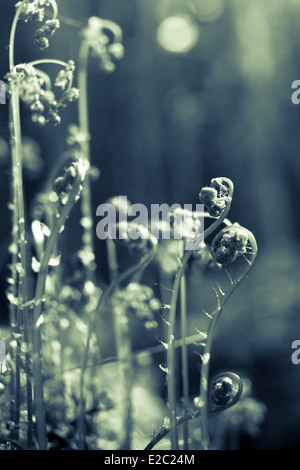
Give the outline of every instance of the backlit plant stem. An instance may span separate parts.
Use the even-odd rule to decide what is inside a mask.
[[[45,289],[46,280],[49,268],[49,263],[59,235],[77,200],[80,190],[81,181],[80,176],[77,176],[70,193],[68,197],[68,201],[62,210],[52,229],[45,248],[41,262],[36,284],[34,309],[33,316],[33,375],[34,381],[35,405],[39,450],[47,449],[47,435],[45,413],[45,407],[43,387],[42,365],[41,336],[40,326],[43,324],[41,319]]]
[[[83,361],[81,369],[80,386],[80,408],[78,422],[78,445],[79,449],[84,449],[84,429],[85,407],[85,375],[87,368],[91,341],[93,333],[95,330],[97,321],[100,317],[104,308],[114,292],[122,283],[137,272],[146,268],[156,255],[157,251],[157,242],[156,238],[149,234],[149,239],[152,246],[148,253],[141,258],[140,262],[133,266],[132,266],[122,273],[110,283],[106,290],[101,293],[98,303],[95,306],[93,316],[90,321],[86,344],[83,357]]]
[[[16,270],[19,265],[19,269],[13,275],[14,280],[19,284],[14,290],[17,296],[17,307],[13,309],[16,313],[15,318],[13,319],[16,330],[17,337],[15,379],[15,388],[14,419],[14,437],[18,440],[19,431],[21,391],[20,374],[20,358],[22,325],[24,325],[24,336],[27,343],[26,347],[27,391],[27,409],[29,426],[28,441],[31,442],[32,407],[31,404],[31,392],[28,343],[29,337],[29,328],[28,307],[23,306],[28,302],[27,270],[26,255],[26,246],[27,242],[25,216],[23,184],[22,144],[20,116],[19,94],[17,88],[13,87],[10,104],[10,126],[12,154],[13,216],[13,239],[14,249],[17,250],[17,256],[14,256],[13,262],[16,263],[13,269]],[[14,73],[14,44],[17,24],[20,14],[21,8],[19,7],[16,12],[11,29],[9,47],[9,64],[10,72]]]
[[[78,86],[80,91],[78,103],[78,110],[79,126],[81,131],[85,137],[84,141],[80,144],[82,153],[88,162],[91,163],[90,148],[90,135],[89,126],[88,103],[88,69],[89,45],[87,41],[83,39],[80,44],[78,64]],[[81,200],[82,217],[84,222],[82,226],[83,233],[82,237],[83,243],[83,248],[91,257],[94,251],[93,221],[92,206],[91,187],[90,174],[88,173],[84,182]],[[86,275],[87,280],[93,282],[95,285],[95,263],[91,258],[85,263]]]
[[[181,361],[182,363],[181,368],[182,374],[183,396],[183,404],[184,412],[187,412],[189,400],[189,380],[188,357],[188,351],[186,342],[187,334],[187,307],[186,278],[185,274],[182,275],[180,286],[180,316],[181,338],[182,342],[181,353]],[[188,423],[186,420],[183,425],[183,431],[184,449],[188,451],[188,444],[189,436]],[[182,258],[184,254],[184,241],[180,243],[180,258]]]
[[[12,292],[13,298],[13,306],[11,310],[13,337],[16,341],[15,370],[12,374],[12,380],[15,380],[15,387],[11,387],[14,394],[12,413],[14,424],[13,438],[19,439],[19,431],[21,396],[21,343],[23,339],[22,334],[24,330],[25,347],[25,360],[27,387],[28,449],[32,444],[32,414],[31,355],[31,343],[33,348],[32,353],[33,372],[35,392],[35,406],[38,444],[40,449],[47,449],[46,425],[44,414],[44,404],[43,397],[39,331],[36,327],[37,318],[39,318],[39,309],[41,308],[42,296],[41,292],[44,288],[44,282],[46,277],[45,266],[49,252],[52,248],[51,243],[55,244],[56,240],[50,241],[45,251],[41,266],[41,273],[38,277],[32,324],[32,316],[28,314],[29,299],[28,288],[27,253],[27,239],[24,203],[22,149],[19,90],[17,84],[13,84],[11,91],[10,114],[10,126],[12,155],[13,201],[12,207],[13,213],[13,245],[14,249],[13,256],[13,279],[14,283]],[[20,15],[27,0],[18,3],[11,29],[9,44],[9,69],[12,77],[18,73],[14,63],[14,50],[16,31]],[[57,64],[64,67],[68,64],[62,61],[42,59],[26,64],[32,66],[47,63]],[[56,0],[49,0],[48,5],[52,7],[53,12],[52,19],[56,20],[58,12]],[[50,80],[44,72],[37,70],[37,74],[45,80],[46,87],[50,86]],[[62,210],[62,215],[68,215],[68,206]],[[41,5],[31,5],[35,9]],[[59,235],[54,230],[54,237]],[[70,80],[69,87],[70,89],[72,80]]]
[[[13,439],[18,439],[18,422],[20,395],[20,338],[19,340],[21,322],[20,315],[20,311],[18,304],[22,300],[18,297],[20,293],[19,289],[17,265],[19,258],[19,231],[18,220],[19,216],[18,203],[18,193],[16,181],[17,177],[17,162],[15,140],[15,129],[13,116],[14,110],[11,101],[10,110],[10,126],[12,150],[12,172],[13,176],[12,187],[13,197],[12,210],[13,214],[12,219],[12,234],[13,244],[12,267],[12,279],[13,281],[11,295],[12,293],[12,301],[10,304],[11,315],[12,337],[13,344],[16,343],[15,352],[15,369],[11,373],[11,419],[14,425],[11,435]]]

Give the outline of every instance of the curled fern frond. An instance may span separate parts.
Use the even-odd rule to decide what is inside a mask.
[[[222,411],[231,407],[238,402],[242,394],[243,390],[243,383],[240,377],[236,374],[232,372],[221,372],[215,375],[212,379],[210,384],[208,393],[209,399],[208,412],[211,413]]]
[[[88,24],[82,33],[83,40],[89,48],[93,56],[95,56],[99,61],[99,65],[100,69],[108,73],[114,72],[115,68],[114,60],[118,60],[123,58],[124,52],[124,48],[122,44],[122,30],[117,24],[111,21],[93,16],[89,18]]]
[[[226,372],[221,372],[215,375],[212,379],[209,386],[209,400],[208,413],[212,414],[220,412],[230,408],[238,402],[243,392],[243,383],[240,377],[232,372],[228,371]],[[201,402],[201,397],[196,397],[194,400],[195,409],[189,411],[182,416],[176,418],[176,423],[177,427],[187,422],[200,417],[202,405]],[[152,439],[145,448],[145,450],[152,450],[161,440],[167,436],[170,431],[170,426],[163,424],[160,431],[153,435]]]
[[[246,231],[242,227],[236,226],[226,227],[216,235],[212,242],[210,251],[213,258],[216,262],[224,266],[228,265],[234,262],[237,258],[239,256],[247,253],[248,236]]]

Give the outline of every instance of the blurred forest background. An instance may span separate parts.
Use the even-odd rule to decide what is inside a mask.
[[[294,0],[59,0],[59,8],[62,27],[52,39],[50,49],[42,52],[33,46],[34,24],[20,24],[16,41],[16,63],[50,56],[66,60],[77,58],[80,30],[90,16],[98,16],[115,21],[121,26],[124,36],[125,56],[111,76],[101,73],[91,58],[89,84],[92,163],[102,171],[100,178],[93,186],[93,210],[111,196],[126,195],[130,201],[146,204],[159,203],[197,204],[200,188],[209,184],[211,177],[224,176],[234,181],[235,191],[230,217],[253,232],[257,238],[259,252],[256,264],[250,276],[230,301],[220,321],[214,345],[213,370],[229,369],[247,376],[252,382],[254,396],[267,406],[267,412],[260,435],[244,444],[247,449],[300,449],[300,367],[291,363],[291,343],[300,337],[300,277],[299,258],[300,226],[298,215],[300,164],[299,156],[300,136],[300,108],[291,103],[291,83],[300,78],[300,1]],[[41,157],[34,168],[25,170],[25,187],[28,211],[34,195],[41,190],[51,166],[66,148],[67,125],[77,120],[75,104],[64,112],[62,126],[39,128],[32,124],[27,113],[23,110],[22,133],[37,142]],[[10,199],[10,172],[8,144],[8,106],[0,106],[0,153],[1,321],[5,324],[8,315],[5,297],[6,271],[11,225],[7,204]],[[8,69],[8,43],[15,2],[11,0],[0,0],[0,77],[4,77]],[[201,310],[197,273],[191,272],[188,280],[191,325]],[[97,239],[96,252],[99,278],[105,279],[105,247]],[[71,257],[77,242],[75,232],[67,246]],[[148,284],[157,282],[155,276]]]

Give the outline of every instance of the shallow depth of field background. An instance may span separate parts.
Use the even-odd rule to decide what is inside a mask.
[[[249,278],[238,290],[225,309],[215,337],[212,370],[233,370],[250,379],[255,397],[265,404],[268,410],[261,435],[244,443],[245,448],[270,449],[297,449],[300,445],[300,367],[291,363],[291,343],[300,337],[300,290],[299,247],[300,107],[291,103],[291,83],[300,78],[300,2],[294,0],[60,0],[59,9],[62,19],[62,27],[51,41],[51,49],[41,52],[32,45],[34,25],[20,24],[16,41],[16,63],[46,57],[77,60],[79,29],[90,15],[101,16],[119,23],[124,33],[125,58],[118,63],[115,74],[105,75],[99,71],[95,62],[90,59],[90,119],[92,139],[92,163],[101,170],[101,176],[93,186],[94,215],[98,205],[113,195],[126,195],[132,203],[196,204],[201,187],[208,184],[213,177],[224,176],[233,179],[235,192],[230,218],[252,231],[257,238],[259,253],[256,264]],[[60,128],[38,128],[31,123],[27,111],[23,110],[22,132],[39,143],[42,163],[32,171],[25,171],[25,186],[28,211],[33,196],[41,190],[49,169],[66,147],[65,138],[68,125],[77,119],[75,105],[65,111]],[[8,313],[5,294],[10,228],[10,217],[8,209],[10,164],[5,142],[8,142],[8,106],[0,106],[0,202],[1,324],[7,323]],[[0,0],[0,79],[7,71],[9,33],[14,11],[14,0]],[[214,300],[209,279],[203,285],[207,290],[201,295],[196,271],[188,274],[190,331],[208,294]],[[105,245],[96,239],[96,249],[99,283],[107,280]],[[79,241],[72,230],[72,223],[77,223],[75,211],[69,222],[72,236],[66,245],[70,261]],[[136,340],[135,348],[139,349],[158,342],[148,334],[146,339]],[[153,288],[159,280],[154,269],[145,279]],[[191,393],[197,394],[198,384],[191,372]],[[191,370],[197,371],[197,356],[190,355]],[[164,397],[162,372],[160,394]]]

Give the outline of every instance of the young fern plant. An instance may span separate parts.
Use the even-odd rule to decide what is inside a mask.
[[[207,208],[209,217],[218,218],[204,232],[204,240],[216,230],[223,222],[227,226],[215,236],[212,242],[210,252],[213,260],[220,266],[226,266],[232,263],[241,255],[245,258],[246,264],[243,270],[233,281],[230,277],[231,283],[225,294],[219,287],[216,291],[218,302],[217,309],[209,316],[211,320],[207,334],[203,335],[205,340],[202,362],[200,395],[195,399],[194,403],[200,410],[202,447],[207,450],[209,446],[208,419],[208,380],[212,341],[216,324],[226,303],[234,291],[247,276],[253,265],[257,254],[257,244],[252,233],[236,224],[232,225],[227,218],[233,195],[233,184],[228,178],[217,178],[212,180],[210,187],[203,188],[200,193],[200,199]],[[183,257],[174,281],[171,303],[168,351],[168,392],[170,411],[170,429],[172,449],[178,449],[178,436],[177,429],[178,421],[176,410],[174,355],[175,343],[174,339],[176,308],[180,283],[192,252],[186,252]],[[229,399],[229,394],[234,388],[229,379],[221,383],[219,392]],[[181,341],[184,346],[186,338],[182,336]],[[183,418],[182,422],[187,422]]]
[[[26,21],[37,21],[42,25],[35,31],[34,43],[43,50],[49,46],[49,39],[59,27],[58,12],[56,0],[23,0],[17,3],[9,40],[9,72],[6,76],[7,82],[7,89],[10,95],[10,123],[12,163],[12,214],[13,263],[12,274],[13,286],[8,298],[11,304],[12,322],[12,330],[17,337],[15,373],[11,375],[16,384],[12,388],[15,396],[12,400],[12,416],[15,429],[18,430],[20,416],[20,358],[21,342],[25,341],[26,359],[27,394],[28,438],[28,448],[32,445],[33,412],[32,408],[31,359],[33,364],[34,396],[38,444],[40,449],[47,449],[46,428],[44,414],[44,405],[42,389],[42,380],[39,331],[37,326],[40,303],[42,298],[41,287],[43,283],[39,280],[36,293],[39,299],[29,300],[28,283],[29,272],[27,246],[29,239],[24,201],[21,120],[20,113],[20,101],[30,109],[32,121],[44,126],[47,122],[57,125],[61,120],[60,113],[67,103],[73,101],[77,96],[77,90],[72,87],[74,64],[71,60],[67,63],[54,59],[44,59],[33,61],[27,64],[15,64],[14,57],[16,31],[19,20]],[[55,86],[62,90],[61,96],[57,99],[51,88],[51,81],[49,76],[37,67],[43,64],[55,64],[62,68],[57,77]],[[44,274],[46,261],[49,256],[49,247],[41,269]],[[52,13],[52,17],[47,20],[45,12],[49,9]],[[34,305],[34,322],[29,308]],[[13,437],[18,438],[17,430]]]
[[[234,224],[223,229],[215,236],[211,244],[211,253],[214,260],[223,266],[227,266],[235,262],[237,258],[242,256],[245,261],[244,267],[235,279],[230,278],[230,285],[225,292],[218,286],[216,290],[217,300],[217,307],[211,314],[202,359],[200,386],[200,394],[195,403],[200,409],[200,417],[201,437],[203,449],[209,449],[208,406],[208,389],[209,369],[213,339],[216,326],[225,305],[240,284],[248,275],[254,264],[257,253],[257,244],[254,235],[248,230],[238,225]],[[231,392],[233,385],[230,379],[220,385],[220,392],[224,393],[224,397]]]
[[[171,444],[172,450],[178,450],[177,412],[176,380],[175,355],[175,334],[176,314],[177,306],[181,283],[189,260],[193,252],[192,250],[188,250],[184,254],[182,258],[174,280],[170,306],[167,351],[167,383],[168,397],[170,426]],[[230,209],[233,193],[233,185],[230,179],[226,178],[214,178],[211,183],[211,187],[202,189],[200,196],[201,203],[205,200],[210,208],[210,214],[217,219],[204,231],[204,240],[218,228],[227,217]],[[184,338],[182,338],[183,343],[184,345]]]
[[[78,61],[78,84],[80,92],[78,103],[78,108],[79,128],[73,127],[72,134],[79,147],[80,151],[91,165],[90,134],[88,98],[88,78],[89,60],[90,56],[95,57],[99,65],[100,70],[110,73],[116,69],[113,60],[122,59],[124,52],[122,41],[122,30],[117,24],[111,21],[96,17],[91,17],[81,34],[81,38]],[[82,218],[81,223],[83,231],[82,240],[83,244],[81,252],[86,272],[87,280],[95,284],[94,239],[91,188],[91,175],[87,174],[83,189],[81,201]]]
[[[123,58],[124,50],[122,43],[122,29],[114,22],[93,16],[89,18],[87,26],[82,30],[78,61],[78,84],[80,92],[78,104],[79,127],[72,126],[69,138],[69,143],[77,145],[80,154],[91,164],[90,134],[89,115],[88,78],[89,60],[90,56],[96,59],[98,62],[100,70],[110,73],[115,70],[115,65],[113,61]],[[81,222],[83,232],[82,239],[82,246],[80,253],[86,273],[86,279],[90,286],[95,286],[95,267],[94,244],[91,187],[91,173],[88,173],[83,187],[81,202],[82,217]],[[89,353],[92,334],[91,326],[95,322],[91,318],[89,331],[86,344],[80,381],[80,408],[78,424],[78,444],[79,448],[84,448],[84,440],[83,435],[85,407],[84,400],[84,386],[86,369]],[[88,309],[92,314],[97,306],[97,300],[95,296],[91,296]],[[98,305],[105,305],[106,301],[106,293],[102,293]],[[114,281],[118,281],[115,276]],[[114,247],[111,247],[114,253]]]

